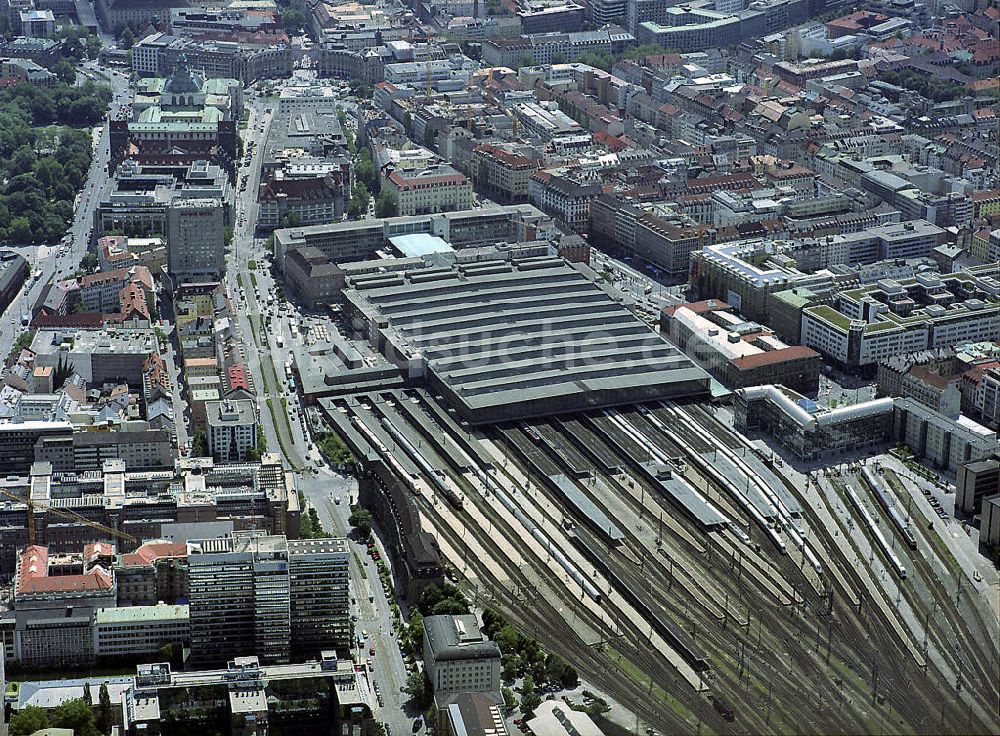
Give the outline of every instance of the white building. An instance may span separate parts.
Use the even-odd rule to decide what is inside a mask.
[[[326,85],[283,86],[280,92],[277,111],[279,115],[290,115],[307,111],[318,112],[331,112],[335,111],[338,99],[334,88]]]
[[[410,216],[469,209],[474,207],[474,195],[471,181],[463,174],[446,164],[441,164],[417,171],[393,170],[383,179],[383,186],[394,195],[397,203],[398,216]]]
[[[158,653],[165,644],[185,645],[190,638],[189,609],[188,605],[171,605],[160,603],[155,605],[103,608],[95,610],[93,631],[95,655],[99,658],[112,658],[119,657],[132,658]]]
[[[216,401],[206,403],[206,418],[208,449],[213,458],[221,462],[235,462],[247,459],[247,453],[257,447],[257,422],[254,402],[248,399]]]
[[[842,292],[837,297],[837,310],[824,304],[803,309],[801,320],[801,343],[821,352],[844,365],[855,367],[871,365],[891,356],[956,345],[995,340],[1000,331],[1000,283],[989,275],[920,273],[910,280],[881,279],[874,285]]]

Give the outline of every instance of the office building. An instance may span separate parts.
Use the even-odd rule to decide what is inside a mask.
[[[324,650],[342,650],[350,646],[352,635],[348,601],[350,549],[345,539],[304,539],[288,541],[291,632],[291,647],[293,660],[299,661],[318,657]]]
[[[837,309],[827,305],[807,306],[802,311],[801,339],[803,344],[815,349],[844,366],[856,368],[870,366],[891,356],[994,339],[1000,334],[1000,281],[990,275],[963,272],[944,275],[924,272],[905,280],[882,279],[874,285],[840,292],[837,298]]]
[[[37,503],[33,515],[37,541],[57,549],[74,549],[88,543],[107,540],[107,531],[78,524],[68,524],[60,510],[65,507],[106,527],[119,530],[135,539],[119,539],[119,548],[127,553],[141,546],[137,540],[148,539],[182,542],[188,539],[222,535],[237,530],[254,529],[297,537],[299,510],[294,474],[284,471],[277,456],[265,454],[260,463],[230,464],[216,468],[211,458],[176,458],[173,468],[127,473],[121,461],[109,460],[101,471],[77,474],[54,474],[48,463],[37,463],[21,475],[8,475],[3,483],[8,493],[25,498],[29,492]],[[8,500],[0,527],[0,575],[13,575],[17,561],[15,552],[28,544],[26,503]],[[183,582],[163,581],[163,591],[183,590]],[[170,601],[174,593],[156,599]]]
[[[183,543],[160,541],[150,541],[142,544],[132,552],[119,553],[114,557],[113,568],[117,585],[119,606],[150,606],[160,602],[171,604],[188,599],[187,568],[187,546]]]
[[[143,384],[144,365],[150,354],[158,352],[155,341],[155,336],[150,330],[110,329],[103,330],[75,330],[71,329],[51,330],[37,330],[30,349],[35,353],[35,366],[58,367],[60,359],[72,365],[74,372],[88,384],[100,386],[105,383],[125,383],[139,390]]]
[[[223,208],[224,227],[231,225],[229,207],[231,191],[228,175],[222,168],[205,160],[166,166],[143,165],[132,159],[121,162],[100,196],[94,214],[94,229],[97,234],[115,230],[131,235],[164,235],[168,233],[168,215],[172,202],[179,200],[218,200]],[[184,225],[182,221],[175,221],[174,226]],[[209,219],[203,225],[213,225]]]
[[[551,220],[534,206],[522,204],[469,209],[453,212],[341,222],[305,227],[283,228],[275,231],[275,262],[282,271],[285,254],[293,248],[308,246],[315,247],[333,263],[371,260],[395,236],[422,233],[440,237],[456,249],[505,242],[520,242],[542,238],[553,231]]]
[[[55,17],[52,10],[33,9],[20,11],[19,16],[22,36],[30,38],[52,38],[55,34]]]
[[[904,442],[917,456],[948,472],[955,472],[962,464],[988,457],[997,450],[998,434],[962,416],[953,420],[909,398],[883,398],[827,409],[789,389],[773,385],[747,388],[735,391],[733,407],[736,428],[742,432],[761,432],[770,435],[800,460],[807,461],[827,460],[881,447],[891,442]]]
[[[661,317],[661,328],[675,344],[729,388],[734,389],[757,385],[780,384],[802,393],[811,394],[818,390],[822,362],[820,354],[804,346],[789,346],[779,340],[769,328],[743,318],[723,302],[709,300],[704,302],[690,303],[664,308]]]
[[[4,313],[20,291],[29,274],[29,268],[27,260],[21,255],[11,251],[0,252],[0,313]]]
[[[602,185],[597,178],[582,178],[570,175],[569,172],[540,170],[534,173],[529,180],[528,191],[529,201],[544,212],[563,222],[577,232],[586,232],[589,223],[591,202],[602,193]]]
[[[346,546],[334,540],[317,545],[289,543],[284,536],[267,536],[262,533],[242,532],[227,537],[188,542],[188,574],[192,659],[200,664],[224,661],[226,657],[255,655],[265,662],[288,662],[290,657],[310,653],[324,642],[331,642],[342,648],[350,645],[345,618],[348,606],[346,563]],[[324,600],[316,600],[320,591],[324,594]]]
[[[0,423],[0,465],[6,473],[26,475],[35,461],[35,447],[40,440],[48,438],[71,438],[73,431],[73,425],[67,421],[25,421]]]
[[[246,736],[266,736],[273,733],[295,733],[325,736],[361,733],[364,728],[373,728],[371,718],[375,707],[367,678],[357,672],[351,659],[338,659],[334,652],[324,652],[319,659],[301,664],[264,665],[257,657],[224,658],[221,669],[173,672],[167,663],[139,665],[134,679],[124,694],[123,710],[128,725],[125,734],[132,736],[155,733],[167,736],[175,727],[197,732],[204,730],[206,723],[219,724],[224,733]]]
[[[225,270],[226,226],[226,209],[222,200],[214,198],[197,199],[179,199],[172,201],[167,209],[166,239],[167,243],[167,268],[176,285],[182,283],[195,283],[220,280]]]
[[[424,618],[423,656],[426,674],[436,695],[463,692],[495,692],[500,690],[500,650],[496,643],[486,638],[480,629],[475,614],[458,616],[444,615],[428,616]]]
[[[207,402],[206,407],[206,421],[208,446],[209,452],[215,460],[222,463],[235,462],[246,460],[251,450],[256,450],[258,443],[258,428],[255,403],[248,399]]]
[[[983,506],[983,501],[1000,493],[1000,458],[994,459],[986,459],[966,462],[959,465],[956,472],[956,509],[960,509],[967,514],[975,514],[985,510]]]
[[[383,188],[394,196],[397,203],[397,211],[400,216],[415,216],[472,209],[474,201],[471,181],[463,174],[446,164],[437,164],[419,171],[411,171],[400,168],[388,172],[383,179]]]
[[[117,661],[147,657],[160,653],[164,646],[172,644],[180,648],[189,641],[189,610],[187,605],[172,605],[164,603],[157,604],[97,609],[94,613],[93,626],[93,650],[98,661],[103,659]]]

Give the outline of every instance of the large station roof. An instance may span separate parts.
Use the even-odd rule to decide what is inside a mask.
[[[495,422],[702,393],[707,391],[709,376],[588,277],[589,269],[577,269],[556,258],[537,258],[514,262],[493,262],[411,271],[389,283],[376,281],[360,284],[345,296],[379,324],[383,350],[396,352],[395,359],[421,362],[430,383],[471,422]]]

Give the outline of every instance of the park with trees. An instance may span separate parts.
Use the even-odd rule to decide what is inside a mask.
[[[111,98],[110,89],[88,82],[79,87],[63,83],[50,87],[41,87],[25,83],[18,84],[0,91],[0,157],[4,183],[0,195],[0,241],[19,245],[56,243],[63,237],[72,221],[75,197],[85,183],[92,161],[91,128],[102,122]]]

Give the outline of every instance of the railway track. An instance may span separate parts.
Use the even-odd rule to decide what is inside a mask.
[[[987,717],[939,724],[934,712],[948,685],[934,668],[926,675],[901,646],[888,619],[867,600],[860,608],[847,604],[866,595],[866,584],[810,503],[802,502],[802,519],[812,531],[808,538],[826,567],[837,571],[825,578],[833,602],[813,588],[800,566],[805,563],[764,544],[749,544],[730,528],[706,532],[681,515],[647,480],[611,470],[612,461],[592,470],[603,486],[600,493],[583,481],[576,486],[622,529],[621,552],[608,554],[608,564],[622,583],[637,592],[652,614],[683,628],[710,660],[703,693],[676,674],[674,657],[651,638],[651,626],[638,620],[631,605],[604,594],[598,609],[567,576],[469,471],[468,463],[456,456],[457,438],[436,440],[431,432],[420,447],[444,473],[444,480],[463,495],[465,507],[457,510],[428,494],[415,497],[417,507],[459,559],[467,586],[480,604],[496,607],[521,631],[573,662],[584,678],[624,705],[637,709],[645,722],[664,733],[842,732],[846,729],[872,732],[991,731],[994,726]],[[551,487],[534,480],[531,493],[512,492],[526,515],[544,528],[554,544],[606,592],[607,583],[581,563],[565,535],[565,522],[571,518],[579,531],[586,527]],[[636,444],[612,422],[598,420],[570,425],[596,444],[581,453],[570,432],[560,422],[547,423],[540,434],[562,444],[574,467],[588,458],[610,459],[618,453],[601,433],[607,431],[621,448]],[[569,474],[558,453],[544,452],[518,431],[490,435],[494,446],[508,461],[493,465],[517,489],[520,477],[535,477],[509,445],[530,445],[545,457],[545,467]],[[712,452],[706,440],[717,423],[708,413],[687,409],[705,434],[679,421],[670,424],[693,452]],[[760,540],[747,513],[689,464],[689,476],[698,478],[724,514]],[[687,456],[636,413],[628,419],[667,456]],[[713,708],[708,695],[720,695],[736,705],[736,720],[730,724]],[[960,643],[967,648],[976,638],[949,614],[942,622],[956,626]],[[967,684],[969,695],[981,703],[989,694],[989,686]],[[967,675],[984,678],[985,657],[977,657]],[[602,642],[589,646],[575,631],[594,631]],[[434,416],[420,397],[415,404],[431,422]],[[735,439],[723,432],[722,446],[735,451]],[[946,703],[941,715],[960,713],[958,707]],[[462,552],[472,545],[482,551],[482,558]],[[915,575],[933,571],[928,562],[926,570],[914,563]],[[776,595],[794,598],[794,605],[784,605]],[[936,594],[948,592],[939,580]]]

